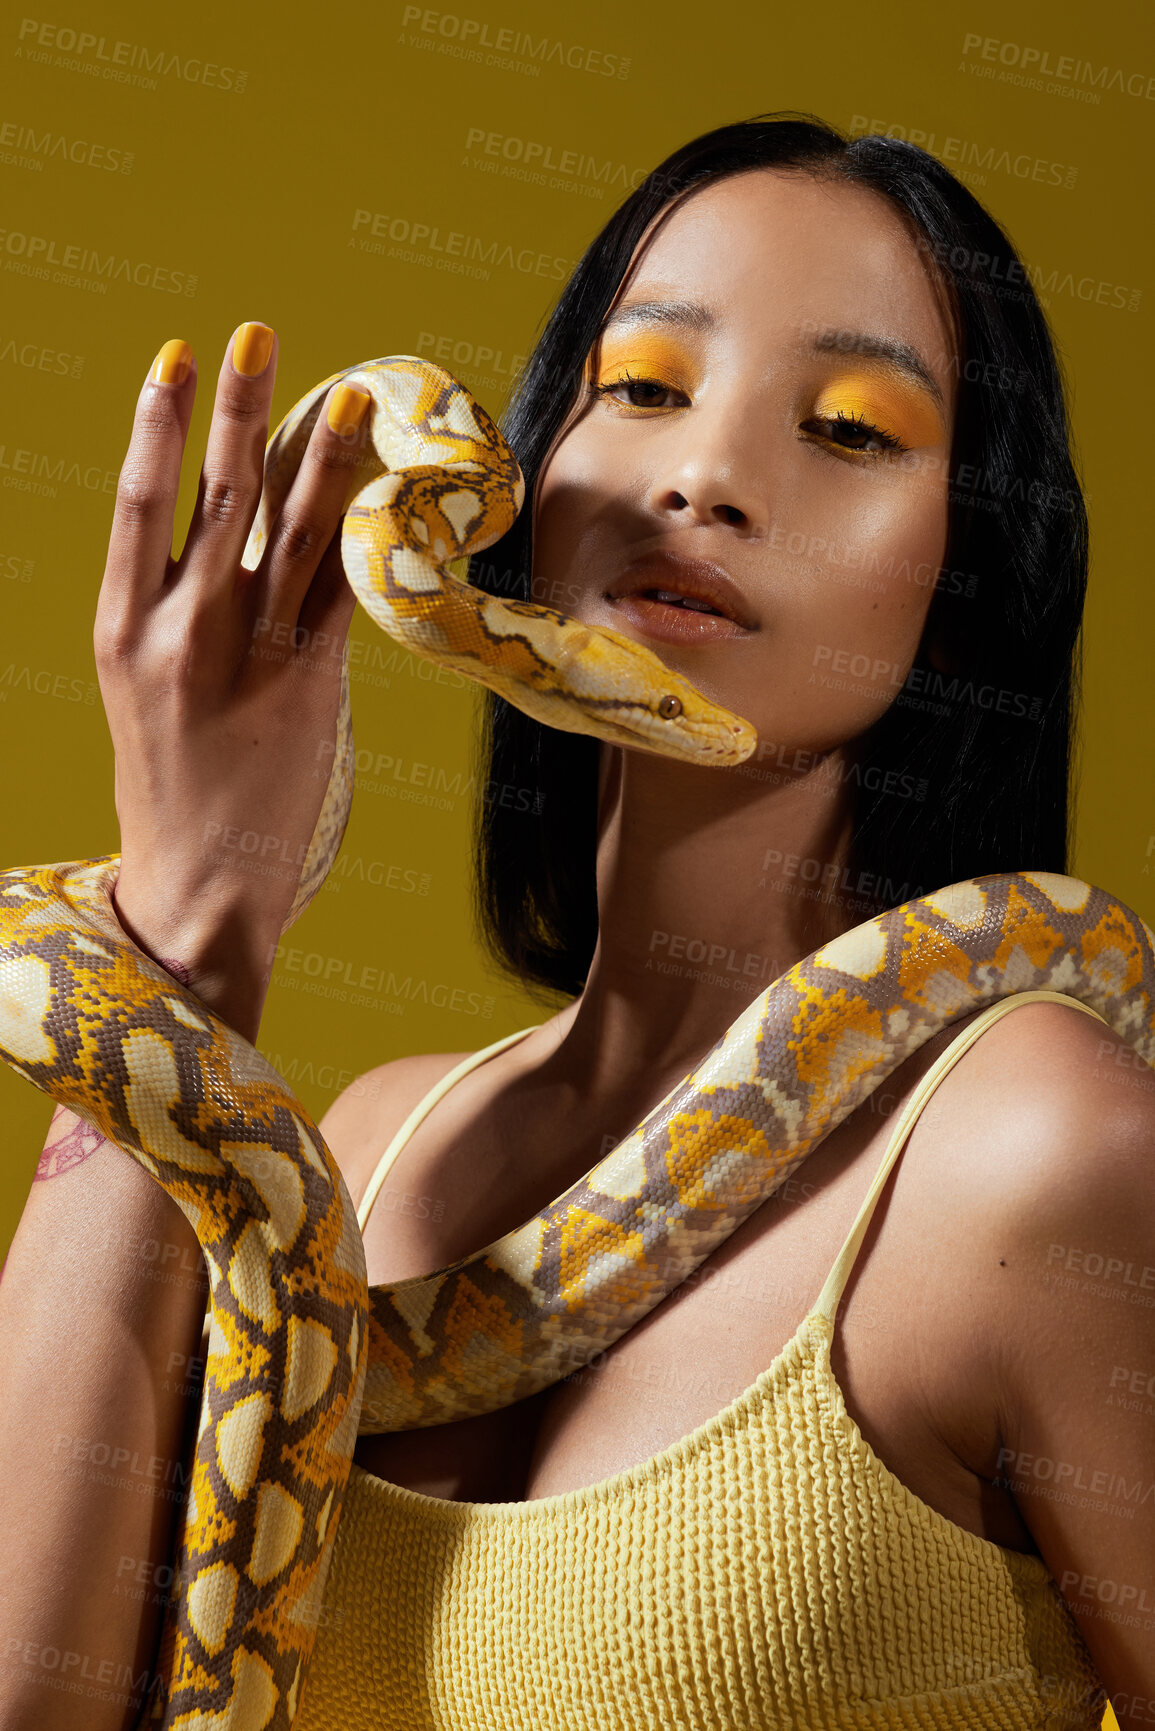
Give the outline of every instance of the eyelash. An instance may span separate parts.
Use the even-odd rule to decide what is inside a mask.
[[[822,417],[820,421],[807,423],[811,425],[831,424],[851,429],[856,432],[864,433],[877,440],[883,445],[883,451],[874,453],[861,451],[856,452],[856,447],[841,445],[841,449],[868,456],[905,451],[907,448],[897,436],[886,429],[857,415],[844,415],[840,410],[835,417]]]
[[[900,453],[908,448],[894,433],[858,415],[844,415],[840,410],[836,416],[815,419],[803,424],[806,429],[821,426],[843,427],[877,440],[883,447],[882,451],[873,452],[842,444],[835,439],[828,439],[828,443],[847,455],[874,458],[892,453]],[[624,386],[627,390],[639,386],[650,386],[666,391],[676,389],[655,379],[644,377],[636,377],[627,371],[620,377],[589,387],[592,397],[616,402],[623,409],[643,410],[649,408],[663,408],[671,405],[655,404],[622,403],[612,394]]]
[[[629,388],[641,385],[652,386],[667,392],[676,388],[667,385],[663,385],[661,381],[646,377],[636,377],[627,371],[619,377],[600,384],[592,384],[590,388],[591,394],[599,398],[608,398],[616,402],[611,393],[624,386]],[[629,403],[618,406],[636,409],[669,406],[663,405]]]

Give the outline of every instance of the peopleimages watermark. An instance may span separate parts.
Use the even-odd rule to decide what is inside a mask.
[[[78,460],[41,452],[25,447],[10,447],[5,443],[0,443],[0,483],[6,488],[50,498],[56,498],[60,486],[72,486],[88,492],[110,495],[115,493],[120,471],[102,468],[99,464],[83,464]]]
[[[152,1686],[154,1675],[147,1668],[137,1674],[126,1663],[49,1644],[41,1646],[34,1640],[23,1641],[18,1637],[9,1637],[3,1648],[4,1668],[10,1676],[14,1674],[17,1660],[30,1672],[40,1673],[34,1678],[38,1685],[86,1698],[120,1702],[139,1708]]]
[[[8,122],[0,125],[0,163],[42,172],[45,161],[58,161],[108,172],[131,174],[136,156],[132,151],[54,132],[50,129],[38,130],[30,125]]]
[[[353,215],[348,245],[362,251],[410,262],[425,263],[461,274],[471,274],[486,281],[494,268],[559,281],[570,275],[575,261],[527,246],[515,246],[512,242],[474,235],[454,228],[442,232],[442,225],[357,207]]]
[[[95,706],[99,692],[98,683],[68,673],[49,669],[35,669],[28,665],[19,666],[13,661],[0,670],[0,702],[6,702],[10,691],[24,691],[31,695],[43,696],[70,703]]]
[[[490,1019],[496,1006],[494,996],[447,983],[401,974],[383,966],[277,944],[272,957],[286,973],[304,975],[303,991],[369,1008],[383,1007],[384,1002],[428,1005],[456,1013]],[[299,982],[282,977],[277,983],[295,990]],[[381,1001],[367,994],[383,994]]]
[[[889,909],[925,894],[923,886],[904,883],[900,886],[889,879],[864,870],[856,873],[834,861],[784,852],[771,847],[763,852],[759,888],[772,887],[782,891],[792,884],[806,886],[790,892],[814,897],[825,896],[836,903],[844,896],[852,904],[860,902],[880,903]]]
[[[1029,87],[1045,90],[1043,79],[1053,80],[1052,88],[1065,85],[1084,88],[1088,99],[1097,101],[1099,92],[1110,91],[1149,101],[1155,101],[1155,76],[1145,71],[1131,70],[1105,63],[1098,64],[1069,54],[1051,54],[1053,50],[969,32],[964,37],[962,52],[964,58],[1019,74],[1015,82],[1026,82]]]
[[[731,773],[771,785],[781,785],[788,779],[806,778],[819,791],[848,784],[871,792],[904,799],[925,800],[929,785],[928,780],[886,765],[841,758],[837,753],[781,745],[770,740],[760,740],[755,753],[744,763],[735,767]]]
[[[156,1563],[151,1557],[141,1558],[122,1555],[118,1561],[112,1595],[166,1606],[177,1601],[186,1584],[178,1564]],[[299,1600],[294,1619],[306,1622],[310,1626],[341,1626],[347,1614],[342,1606],[318,1606],[315,1601],[306,1608],[309,1614],[302,1616],[302,1604]]]
[[[1087,1500],[1078,1506],[1093,1506],[1095,1500],[1101,1498],[1115,1503],[1117,1511],[1127,1518],[1133,1517],[1135,1509],[1155,1499],[1155,1481],[1129,1480],[1124,1475],[1104,1469],[1094,1469],[1086,1476],[1083,1462],[1066,1461],[1004,1446],[999,1449],[997,1461],[998,1476],[993,1482],[1021,1493],[1024,1487],[1031,1489],[1043,1484],[1053,1486],[1056,1492],[1082,1492]]]
[[[1155,1371],[1146,1367],[1136,1370],[1126,1366],[1114,1366],[1110,1374],[1110,1386],[1114,1388],[1125,1385],[1129,1393],[1136,1395],[1147,1395],[1155,1399]]]
[[[402,28],[410,32],[411,45],[427,46],[441,52],[455,52],[455,57],[539,75],[541,66],[551,66],[624,80],[628,77],[632,60],[623,56],[544,35],[536,38],[528,31],[505,26],[491,26],[489,21],[431,9],[412,3],[403,7]],[[431,40],[421,42],[422,35]]]
[[[1038,373],[1027,367],[1006,365],[1005,361],[964,355],[952,347],[927,356],[930,364],[953,373],[956,379],[988,389],[1007,391],[1037,391],[1039,383]],[[800,336],[816,338],[815,347],[822,351],[873,356],[878,352],[876,342],[864,333],[849,327],[834,327],[806,319],[799,326]],[[987,256],[964,249],[955,249],[963,255],[960,264],[972,258],[981,259]]]
[[[808,563],[820,565],[817,573],[824,580],[881,594],[898,581],[971,598],[978,590],[978,576],[925,561],[914,561],[891,553],[884,555],[868,543],[849,543],[834,541],[825,535],[793,529],[776,521],[769,526],[765,541],[767,547]]]
[[[0,550],[0,580],[28,583],[33,580],[36,564],[34,559]]]
[[[73,355],[37,342],[19,340],[9,337],[0,342],[0,364],[7,363],[30,371],[34,370],[52,375],[78,379],[83,375],[87,357]]]
[[[388,689],[393,675],[399,672],[423,682],[460,689],[470,688],[474,683],[456,670],[418,655],[389,639],[364,639],[349,637],[347,644],[350,682],[358,682]],[[304,664],[320,669],[326,658],[340,660],[347,646],[340,634],[313,629],[260,615],[253,621],[251,654],[256,659],[281,660],[274,650],[294,650]]]
[[[1129,1260],[1080,1247],[1074,1247],[1053,1243],[1048,1246],[1047,1260],[1049,1264],[1060,1262],[1067,1273],[1080,1273],[1093,1279],[1108,1282],[1118,1279],[1123,1286],[1147,1290],[1155,1290],[1155,1265],[1138,1265]]]
[[[267,874],[291,878],[299,876],[308,856],[312,840],[297,841],[268,832],[207,820],[202,827],[202,858],[221,865],[251,860],[289,868],[286,872]],[[423,896],[430,894],[432,879],[430,874],[417,869],[341,851],[326,876],[326,888],[332,878]],[[339,891],[341,884],[331,886]]]
[[[94,285],[94,292],[106,293],[109,283],[123,283],[164,293],[192,297],[197,293],[198,277],[185,271],[178,271],[145,259],[133,258],[113,252],[103,254],[93,247],[20,231],[0,229],[0,248],[5,256],[4,269],[15,273],[74,286]]]
[[[464,147],[467,152],[478,151],[477,157],[463,159],[463,166],[529,183],[601,199],[608,187],[624,195],[637,188],[650,172],[645,168],[630,168],[624,162],[597,158],[584,149],[564,148],[549,142],[524,138],[477,126],[468,127]]]
[[[1042,697],[915,665],[904,671],[902,665],[845,648],[819,644],[815,646],[809,682],[825,689],[856,693],[879,701],[891,697],[897,706],[924,710],[943,716],[963,705],[1011,718],[1037,722],[1043,715]]]
[[[198,1246],[190,1247],[170,1240],[162,1241],[155,1237],[134,1233],[120,1240],[124,1253],[133,1259],[135,1276],[155,1284],[194,1289],[202,1287],[206,1281],[205,1260]]]
[[[755,952],[739,952],[728,944],[691,935],[674,933],[654,928],[651,933],[645,969],[669,976],[694,979],[700,983],[720,986],[728,990],[752,989],[751,982],[774,979],[784,970],[774,959]]]
[[[856,114],[851,117],[849,128],[851,136],[880,135],[916,145],[964,174],[985,184],[987,173],[1001,173],[1037,184],[1073,188],[1078,176],[1078,168],[1003,146],[984,144],[950,135],[939,136],[936,132]]]
[[[52,1466],[61,1476],[103,1486],[107,1489],[122,1490],[179,1503],[186,1500],[185,1488],[191,1476],[191,1469],[181,1461],[155,1456],[144,1456],[126,1446],[59,1432],[53,1445]]]
[[[57,24],[24,17],[17,29],[17,56],[37,64],[53,64],[103,79],[155,91],[159,77],[174,77],[181,81],[239,94],[246,89],[248,71],[163,48],[155,48]]]
[[[432,873],[418,868],[342,852],[330,869],[324,888],[326,892],[339,893],[344,883],[359,883],[423,897],[430,895],[433,882]]]
[[[1078,1608],[1085,1614],[1126,1627],[1155,1629],[1155,1587],[1118,1581],[1071,1569],[1064,1570],[1060,1580],[1060,1589],[1065,1597],[1082,1601]]]
[[[458,797],[478,795],[483,803],[538,816],[545,809],[545,791],[539,787],[487,780],[480,783],[476,775],[441,765],[360,747],[354,751],[355,786],[360,790],[392,797],[442,811],[454,811]],[[320,740],[317,747],[313,779],[329,779],[335,748],[330,740]]]
[[[1049,305],[1049,295],[1067,295],[1084,303],[1131,312],[1138,310],[1144,292],[1141,288],[1094,276],[1082,269],[1065,265],[1044,265],[1021,260],[1013,256],[920,236],[916,242],[918,249],[949,269],[982,278],[1000,299],[1024,302],[1035,296],[1043,306]]]
[[[1103,1039],[1098,1042],[1096,1054],[1096,1065],[1102,1064],[1105,1060],[1112,1072],[1126,1072],[1121,1076],[1112,1074],[1111,1081],[1121,1081],[1129,1087],[1148,1092],[1155,1090],[1155,1075],[1151,1066],[1140,1053],[1128,1044],[1112,1039]]]
[[[512,382],[520,376],[528,359],[526,355],[510,351],[508,357],[502,348],[421,330],[415,345],[415,353],[455,369],[455,376],[461,376],[457,369],[464,369],[476,376],[483,376],[491,383]]]
[[[313,1057],[288,1056],[280,1053],[268,1052],[263,1054],[285,1081],[296,1090],[305,1087],[315,1088],[320,1092],[335,1095],[348,1091],[356,1098],[375,1099],[379,1096],[380,1086],[377,1080],[354,1072],[331,1062]]]

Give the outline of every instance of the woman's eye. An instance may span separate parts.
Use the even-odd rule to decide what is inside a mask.
[[[655,379],[626,375],[592,386],[596,395],[634,408],[664,408],[682,406],[687,400],[684,393]],[[679,398],[681,402],[673,402],[670,398]]]
[[[815,434],[843,450],[868,455],[878,455],[906,449],[901,440],[886,430],[857,415],[845,415],[840,411],[836,416],[819,417],[803,423],[804,430]]]

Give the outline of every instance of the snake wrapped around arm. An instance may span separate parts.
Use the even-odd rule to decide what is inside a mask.
[[[920,1046],[958,1017],[1019,990],[1050,989],[1089,1005],[1149,1063],[1155,1063],[1155,938],[1115,897],[1075,879],[1030,870],[968,880],[893,909],[842,935],[790,969],[740,1015],[701,1064],[618,1147],[532,1221],[477,1253],[435,1273],[368,1290],[362,1240],[349,1194],[315,1124],[270,1063],[126,937],[111,906],[118,860],[102,858],[0,873],[0,1053],[16,1071],[130,1153],[179,1205],[195,1229],[209,1273],[212,1328],[199,1427],[149,1722],[169,1731],[289,1731],[299,1708],[356,1437],[492,1411],[550,1385],[627,1332],[777,1189],[812,1149]],[[327,389],[341,377],[371,394],[367,446],[350,485],[340,547],[347,578],[372,618],[405,648],[487,686],[546,724],[701,764],[734,765],[755,749],[755,734],[623,635],[469,587],[447,567],[503,535],[523,502],[522,476],[498,429],[465,389],[441,369],[412,357],[386,357],[343,370],[301,399],[269,439],[262,499],[245,558],[252,565],[300,461]],[[286,928],[315,896],[337,855],[351,803],[353,754],[346,665],[336,758]]]

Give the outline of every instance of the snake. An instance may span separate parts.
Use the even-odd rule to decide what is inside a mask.
[[[1155,937],[1139,916],[1107,892],[1073,877],[1034,869],[969,878],[876,915],[800,960],[744,1009],[705,1057],[614,1150],[532,1220],[474,1254],[430,1274],[368,1288],[362,1235],[341,1173],[306,1109],[270,1063],[120,928],[113,905],[117,856],[0,872],[0,1054],[15,1071],[124,1150],[165,1190],[192,1223],[208,1270],[210,1321],[204,1388],[146,1722],[168,1731],[289,1731],[300,1709],[356,1438],[494,1411],[553,1384],[602,1353],[692,1273],[860,1103],[922,1045],[959,1017],[1020,990],[1052,990],[1088,1005],[1148,1064],[1155,1064]],[[339,547],[348,582],[374,622],[412,653],[460,672],[548,725],[697,765],[731,768],[753,753],[757,734],[627,637],[532,603],[480,592],[450,568],[503,536],[525,502],[522,473],[496,425],[461,383],[423,358],[389,355],[336,372],[293,406],[267,443],[262,494],[242,563],[256,565],[330,387],[340,379],[368,391],[371,404],[351,469]],[[321,809],[285,927],[302,914],[334,863],[350,810],[354,765],[346,647],[336,748]]]

